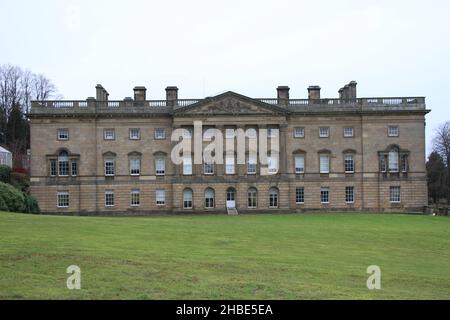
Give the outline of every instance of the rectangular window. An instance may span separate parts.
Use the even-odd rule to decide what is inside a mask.
[[[235,130],[231,128],[227,128],[225,131],[226,140],[227,139],[234,139],[235,135]]]
[[[155,139],[162,140],[160,139],[165,139],[165,129],[161,128],[156,128],[155,131]]]
[[[408,171],[408,159],[407,155],[403,155],[402,154],[401,159],[402,172],[405,173]]]
[[[183,159],[183,174],[186,175],[192,175],[192,159],[191,157],[187,157]]]
[[[328,174],[330,170],[330,159],[329,155],[320,155],[320,173],[323,174]]]
[[[57,136],[58,140],[69,140],[69,130],[67,129],[58,129],[57,134]]]
[[[303,204],[304,202],[304,187],[297,187],[296,190],[296,204]]]
[[[391,137],[398,137],[399,135],[399,130],[398,126],[389,126],[388,129],[388,136]]]
[[[61,208],[65,208],[69,207],[69,193],[67,192],[58,192],[57,195],[57,207]]]
[[[115,165],[114,160],[105,160],[105,176],[114,176],[115,174]]]
[[[110,207],[114,206],[114,192],[112,191],[106,191],[105,194],[105,205],[106,207]]]
[[[204,174],[209,175],[214,174],[214,164],[211,162],[204,162]]]
[[[390,151],[388,157],[389,161],[388,163],[389,171],[392,172],[398,172],[399,170],[399,164],[398,153],[394,151]]]
[[[354,160],[353,155],[345,155],[344,161],[344,165],[345,173],[354,173]]]
[[[157,190],[156,191],[156,205],[161,206],[165,205],[165,190],[163,189],[159,189]]]
[[[183,137],[186,138],[187,138],[191,139],[193,134],[193,129],[191,128],[182,128],[183,130]]]
[[[227,156],[226,159],[226,174],[233,174],[235,173],[235,169],[234,156]]]
[[[140,191],[138,190],[132,190],[131,193],[131,206],[140,206]]]
[[[354,187],[352,186],[346,186],[345,193],[345,197],[346,203],[354,203]]]
[[[104,129],[104,140],[114,140],[115,138],[115,129]]]
[[[77,160],[76,162],[75,160],[71,162],[71,175],[73,176],[77,176],[78,174],[78,165]]]
[[[157,176],[161,176],[165,175],[165,158],[156,158],[155,161],[155,166],[156,170],[155,173]]]
[[[344,137],[353,137],[354,135],[354,128],[352,127],[344,127]]]
[[[329,188],[327,187],[322,187],[320,190],[321,203],[324,204],[330,203],[329,202]]]
[[[249,156],[247,163],[247,174],[252,175],[256,174],[256,156]]]
[[[386,159],[385,155],[380,155],[380,171],[382,172],[386,172],[387,170],[386,163]]]
[[[294,137],[297,138],[304,138],[305,136],[305,131],[304,127],[298,127],[294,128]]]
[[[319,130],[319,137],[322,138],[328,138],[329,136],[329,129],[330,131],[329,127],[320,127]]]
[[[257,208],[257,193],[256,189],[252,189],[248,190],[248,208]]]
[[[68,176],[69,174],[69,161],[66,159],[61,159],[58,161],[59,165],[59,176]]]
[[[50,162],[50,176],[56,176],[57,174],[57,160],[55,159],[51,159]]]
[[[130,175],[137,176],[135,175],[140,175],[140,159],[135,158],[131,158],[133,159],[130,159]]]
[[[268,128],[268,138],[276,138],[278,136],[279,130],[278,128]]]
[[[278,172],[278,157],[274,156],[270,156],[269,158],[268,156],[268,173],[271,174],[277,174]]]
[[[130,129],[130,140],[139,140],[140,138],[140,129],[134,128],[135,129]]]
[[[305,161],[304,156],[295,156],[295,173],[298,174],[303,174],[305,172],[305,168],[304,167]]]
[[[401,200],[401,193],[400,186],[390,186],[390,202],[395,203],[399,203]]]

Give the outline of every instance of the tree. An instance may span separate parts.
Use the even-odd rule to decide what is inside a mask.
[[[446,166],[446,175],[445,173],[447,183],[445,193],[446,193],[447,203],[450,203],[450,120],[438,126],[440,127],[436,130],[436,134],[433,141],[433,147],[434,151],[438,153],[442,158]]]
[[[428,190],[429,196],[433,199],[433,203],[438,203],[440,199],[445,198],[446,196],[446,167],[444,162],[442,158],[439,153],[433,151],[430,155],[426,164],[427,176],[428,186]]]

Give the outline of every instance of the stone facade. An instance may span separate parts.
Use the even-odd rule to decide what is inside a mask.
[[[31,192],[38,199],[42,212],[49,213],[91,215],[135,215],[165,213],[207,212],[225,213],[230,205],[229,192],[234,194],[233,204],[240,213],[252,212],[355,211],[421,211],[427,203],[427,193],[425,163],[425,116],[428,112],[423,97],[405,98],[356,98],[356,82],[351,82],[339,91],[339,99],[321,99],[319,86],[308,87],[309,99],[290,99],[288,86],[278,87],[278,98],[254,99],[231,92],[203,99],[178,99],[178,90],[175,86],[166,88],[167,100],[146,100],[146,88],[134,87],[134,99],[126,98],[122,101],[109,101],[107,91],[99,84],[96,88],[96,97],[81,101],[57,101],[33,102],[29,116],[31,121]],[[225,165],[216,164],[212,175],[205,174],[201,164],[192,164],[192,175],[183,175],[183,166],[173,164],[170,156],[175,143],[170,140],[174,129],[192,127],[195,121],[202,121],[203,128],[215,128],[223,132],[229,128],[279,129],[280,147],[279,171],[272,175],[260,175],[261,165],[257,165],[255,174],[247,174],[247,164],[235,164],[235,174],[226,174]],[[212,208],[206,208],[205,193],[207,189],[213,191]],[[131,175],[132,158],[140,161],[139,174]],[[156,159],[164,159],[164,172],[157,174]],[[304,170],[296,169],[296,159],[303,158]],[[112,163],[113,171],[107,174],[106,162]],[[329,165],[321,164],[321,155],[325,155]],[[346,160],[352,162],[352,171],[346,166]],[[137,129],[140,137],[130,139]],[[139,203],[132,203],[138,194]],[[255,201],[249,200],[251,190]]]

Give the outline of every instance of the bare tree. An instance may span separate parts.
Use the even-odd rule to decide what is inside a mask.
[[[37,74],[39,75],[34,75],[33,79],[34,91],[35,96],[34,99],[38,101],[43,101],[47,100],[56,94],[57,91],[55,85],[48,79],[43,75],[41,74]]]
[[[447,203],[450,203],[450,145],[450,121],[448,121],[438,126],[440,127],[436,130],[436,134],[433,141],[433,146],[434,150],[441,156],[446,164],[447,170],[447,188],[446,192],[447,196]]]

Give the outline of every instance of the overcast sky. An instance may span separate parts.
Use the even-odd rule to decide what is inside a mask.
[[[358,97],[395,96],[427,96],[427,107],[433,111],[427,117],[427,150],[430,151],[432,133],[439,123],[450,119],[449,87],[450,83],[450,0],[418,1],[356,1],[351,0],[329,1],[233,1],[175,1],[80,1],[46,1],[0,0],[0,64],[10,63],[44,74],[54,82],[65,99],[84,99],[95,94],[95,84],[100,83],[110,92],[110,99],[122,99],[133,94],[132,88],[137,85],[147,86],[147,99],[165,99],[165,86],[178,85],[180,98],[200,98],[231,90],[252,97],[275,97],[277,85],[290,85],[292,98],[306,98],[308,85],[321,85],[323,97],[337,97],[337,90],[352,79],[358,81]]]

